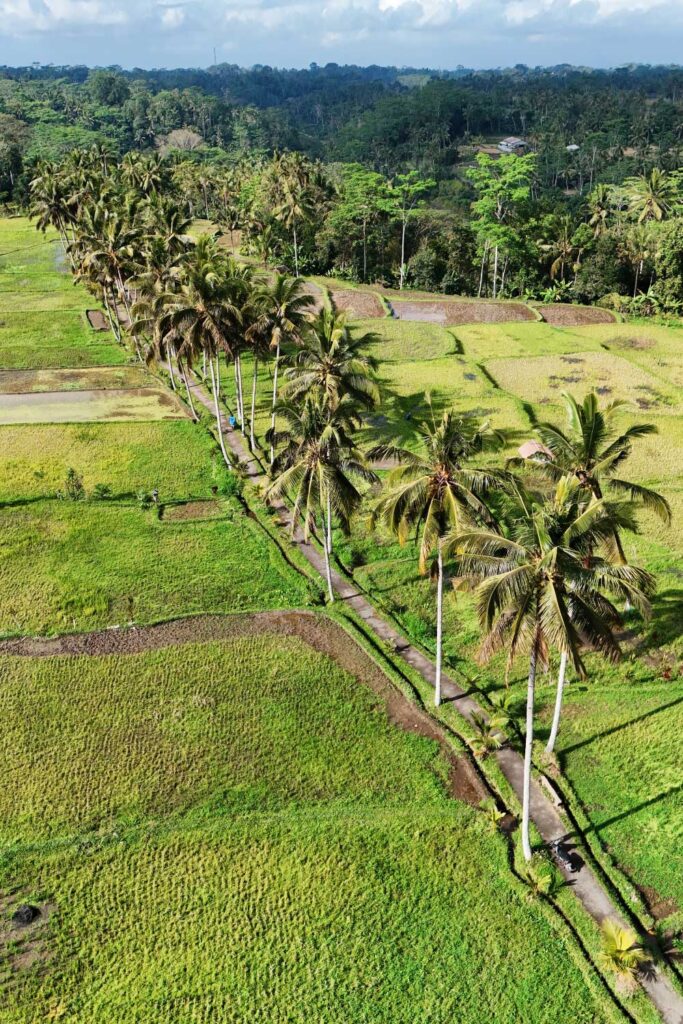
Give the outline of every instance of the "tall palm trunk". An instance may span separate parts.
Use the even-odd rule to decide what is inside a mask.
[[[545,749],[548,754],[553,752],[558,732],[561,714],[563,695],[567,662],[568,658],[567,653],[563,651],[561,655],[560,665],[557,684],[555,705],[550,735]]]
[[[399,289],[402,290],[404,286],[405,268],[405,253],[406,231],[406,224],[407,222],[405,214],[402,220],[401,243],[401,257],[400,274]]]
[[[186,389],[187,400],[193,417],[196,422],[199,418],[197,415],[192,398],[190,384],[188,378],[186,369],[183,363],[178,359],[178,367]]]
[[[499,249],[497,244],[494,249],[494,257],[493,280],[493,298],[495,299],[497,296],[497,285],[498,269],[498,265]]]
[[[439,542],[437,562],[437,625],[436,648],[435,693],[435,706],[440,706],[442,694],[442,633],[443,611],[443,556],[440,542]]]
[[[235,361],[237,384],[237,394],[238,414],[240,429],[243,435],[245,426],[244,405],[241,368],[241,358],[238,354]]]
[[[482,295],[484,280],[484,273],[486,261],[487,260],[489,243],[485,241],[484,245],[480,269],[480,275],[478,293],[479,299]]]
[[[280,341],[278,340],[276,349],[274,370],[273,379],[272,404],[271,411],[271,436],[275,429],[277,394],[278,377],[280,354]],[[274,460],[274,446],[271,440],[270,449],[270,464],[272,467]]]
[[[296,226],[294,221],[292,227],[293,233],[294,256],[295,268],[295,276],[298,277],[299,275],[298,242]]]
[[[116,339],[120,344],[121,338],[118,323],[116,322],[111,310],[106,287],[103,287],[102,291],[105,308],[110,325]]]
[[[334,593],[332,585],[330,558],[330,553],[328,549],[327,536],[328,527],[324,510],[322,514],[323,536],[323,545],[325,561],[325,567],[328,590],[328,594],[330,603],[334,603]]]
[[[232,469],[232,464],[226,449],[223,434],[216,376],[213,360],[210,356],[209,363],[216,420],[219,441],[222,453],[227,466]]]
[[[174,352],[171,346],[169,348],[167,361],[171,386],[173,391],[177,391],[177,387],[175,378],[175,374],[173,364]]]
[[[250,415],[250,445],[253,452],[256,445],[254,427],[256,403],[257,380],[258,368],[258,361],[256,357],[254,357],[253,373],[252,378],[251,406]]]
[[[327,524],[326,541],[328,553],[332,555],[332,524],[331,501],[331,497],[328,488],[327,499]]]
[[[523,855],[526,861],[531,861],[532,853],[530,841],[530,804],[531,772],[533,741],[535,690],[535,683],[537,660],[537,649],[538,639],[535,635],[530,658],[528,679],[526,713],[526,726],[523,785],[522,836]]]

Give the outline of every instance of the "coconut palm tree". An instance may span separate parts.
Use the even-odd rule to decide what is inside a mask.
[[[624,927],[612,919],[606,919],[601,925],[601,950],[598,955],[599,962],[607,970],[616,975],[619,980],[626,990],[630,992],[637,988],[637,974],[640,967],[648,958],[645,951],[638,941],[636,933],[630,928]]]
[[[462,581],[475,584],[478,616],[485,635],[478,657],[484,662],[503,649],[508,649],[508,668],[518,655],[527,655],[528,665],[523,793],[522,843],[525,860],[532,860],[530,837],[530,791],[534,725],[535,681],[538,670],[546,668],[552,651],[565,652],[579,676],[586,674],[581,649],[587,644],[614,660],[620,655],[612,624],[619,620],[617,609],[605,594],[628,599],[646,614],[650,612],[647,597],[654,589],[654,579],[647,571],[628,565],[615,565],[597,557],[586,558],[586,552],[597,547],[614,528],[614,510],[602,499],[592,499],[587,505],[581,487],[573,477],[561,478],[553,495],[526,491],[519,482],[511,485],[503,503],[500,528],[456,532],[449,537],[445,550],[458,553],[458,571]]]
[[[557,425],[547,422],[537,423],[535,430],[549,454],[538,450],[527,460],[517,458],[509,460],[508,465],[519,467],[531,463],[541,468],[542,472],[556,480],[566,473],[573,474],[585,490],[597,498],[601,498],[604,491],[625,494],[654,512],[668,525],[671,520],[671,510],[666,498],[653,490],[615,475],[631,455],[635,440],[658,432],[654,424],[633,424],[624,430],[617,428],[616,417],[630,404],[622,400],[614,400],[600,408],[599,398],[595,392],[589,392],[581,403],[567,392],[562,395],[568,419],[568,428],[565,432]],[[617,531],[614,535],[614,553],[621,561],[625,559]]]
[[[277,414],[286,422],[283,431],[268,431],[267,440],[278,449],[271,471],[273,481],[266,493],[267,498],[276,499],[285,495],[293,501],[292,536],[301,515],[304,523],[304,538],[308,540],[311,528],[319,518],[324,554],[329,601],[334,602],[330,560],[332,552],[332,520],[335,515],[343,530],[348,531],[350,519],[361,503],[363,496],[356,483],[372,484],[377,478],[353,440],[352,433],[359,423],[355,404],[349,396],[342,397],[333,407],[317,394],[311,392],[301,402],[281,404]]]
[[[180,285],[176,291],[166,294],[163,299],[164,309],[158,330],[162,338],[168,335],[178,344],[175,353],[179,362],[190,367],[199,354],[205,353],[209,364],[218,438],[225,463],[230,466],[231,460],[226,450],[219,404],[219,385],[218,364],[221,353],[228,358],[233,356],[231,343],[242,316],[229,276],[231,265],[212,239],[205,236],[200,239],[182,264]],[[189,394],[189,386],[185,375],[186,386]]]
[[[588,222],[589,226],[593,228],[594,237],[599,239],[608,229],[610,216],[614,209],[613,189],[607,184],[598,184],[589,197],[588,204],[590,216]]]
[[[336,315],[327,310],[322,310],[302,336],[301,345],[285,375],[284,394],[288,400],[295,401],[312,391],[332,407],[345,395],[350,395],[360,408],[370,410],[379,404],[379,390],[372,376],[379,362],[365,349],[377,340],[377,335],[370,332],[352,336],[343,316]]]
[[[274,360],[270,430],[274,433],[280,362],[283,345],[299,342],[312,316],[313,296],[305,291],[305,284],[301,279],[288,277],[277,273],[274,280],[261,286],[256,295],[256,300],[259,310],[259,328],[268,340],[268,345]],[[271,443],[270,452],[270,465],[274,459],[274,449]]]
[[[421,532],[419,552],[419,572],[425,574],[429,557],[436,552],[437,612],[435,704],[439,706],[441,699],[444,563],[442,542],[447,533],[478,522],[493,524],[493,518],[485,502],[488,490],[502,479],[499,473],[471,466],[472,459],[485,450],[498,447],[503,439],[485,423],[446,410],[440,422],[422,425],[420,449],[417,453],[391,444],[377,446],[368,453],[371,460],[389,459],[397,461],[399,466],[390,474],[387,493],[382,497],[373,513],[372,523],[382,522],[398,537],[399,543],[404,544],[413,528]]]
[[[628,211],[631,215],[636,217],[639,224],[651,221],[661,221],[667,219],[673,212],[680,200],[678,185],[675,178],[658,168],[653,168],[649,175],[643,175],[627,179],[624,183],[624,191],[628,205]]]

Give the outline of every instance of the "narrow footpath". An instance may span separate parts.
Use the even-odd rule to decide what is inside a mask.
[[[435,667],[429,658],[413,646],[377,612],[365,595],[332,568],[332,582],[335,593],[359,615],[376,636],[389,645],[404,662],[419,672],[433,688],[435,681]],[[608,917],[625,926],[629,924],[620,913],[588,864],[584,864],[578,872],[574,873],[558,865],[560,871],[590,916],[600,925]],[[683,998],[657,966],[641,979],[641,983],[666,1024],[683,1024]],[[536,782],[532,780],[531,797],[531,817],[545,844],[569,838],[566,823]],[[222,423],[226,445],[246,470],[246,475],[255,484],[265,486],[268,481],[261,464],[249,451],[239,431],[230,427],[227,416],[222,415]],[[473,714],[486,717],[483,708],[447,675],[442,676],[443,699],[450,702],[466,720],[471,721]],[[498,764],[521,804],[523,789],[523,757],[508,746],[494,753]],[[326,580],[324,556],[314,545],[305,542],[301,525],[296,523],[294,540],[305,558],[322,578]],[[190,387],[194,398],[215,415],[212,401],[199,384],[191,382]],[[270,506],[278,513],[280,526],[291,530],[292,520],[289,508],[281,501]]]

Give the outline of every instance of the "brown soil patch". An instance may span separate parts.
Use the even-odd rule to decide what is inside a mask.
[[[385,311],[378,297],[370,292],[362,292],[349,289],[335,289],[330,292],[334,308],[339,312],[346,313],[350,319],[374,319],[386,317]]]
[[[455,754],[438,723],[404,696],[390,681],[377,665],[336,622],[310,612],[274,611],[230,616],[206,615],[181,619],[153,626],[109,629],[82,634],[74,634],[51,638],[24,637],[0,642],[0,654],[36,657],[63,655],[76,656],[89,655],[134,654],[180,644],[214,641],[238,636],[271,634],[297,637],[313,649],[333,659],[343,669],[376,693],[384,703],[389,721],[407,731],[414,732],[438,743],[449,764],[449,790],[451,795],[477,807],[489,794],[468,758]]]
[[[0,963],[3,959],[12,974],[29,969],[40,970],[39,965],[47,961],[51,954],[47,942],[47,923],[56,909],[54,904],[48,903],[37,905],[41,915],[33,922],[25,926],[13,923],[11,919],[13,912],[25,900],[19,892],[0,893]],[[11,951],[7,948],[11,945]]]
[[[216,500],[204,500],[192,501],[170,506],[164,506],[161,518],[165,521],[176,521],[195,520],[214,519],[219,518],[222,514],[220,503]]]
[[[522,303],[482,301],[452,301],[414,302],[403,300],[392,300],[392,306],[396,315],[399,319],[453,326],[476,323],[488,323],[522,321],[534,321],[535,317],[531,309]]]
[[[312,297],[314,301],[312,306],[309,307],[310,311],[317,314],[324,308],[324,304],[323,291],[316,283],[306,281],[303,289],[303,293]]]
[[[89,323],[93,330],[100,332],[111,330],[103,312],[97,309],[87,310],[86,315]]]
[[[663,899],[654,888],[636,886],[649,912],[655,920],[661,921],[678,912],[679,908],[676,902],[672,899]]]
[[[605,343],[608,348],[613,347],[626,350],[645,350],[654,347],[656,342],[653,338],[642,336],[631,336],[627,337],[617,337],[610,339]]]
[[[615,317],[609,310],[595,307],[585,307],[566,304],[549,304],[535,306],[547,323],[557,326],[572,327],[615,322]]]

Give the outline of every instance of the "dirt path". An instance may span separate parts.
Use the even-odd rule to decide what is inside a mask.
[[[394,725],[436,741],[450,764],[449,791],[451,796],[476,806],[489,794],[473,766],[466,757],[455,754],[444,731],[435,720],[401,693],[366,652],[356,644],[341,626],[326,617],[303,611],[270,611],[266,612],[232,615],[206,615],[184,618],[150,626],[106,629],[89,633],[65,635],[53,638],[25,637],[0,641],[0,655],[31,657],[131,655],[182,644],[215,641],[236,637],[268,634],[297,637],[313,649],[329,657],[382,699],[389,719]]]
[[[333,587],[338,597],[350,605],[379,639],[390,646],[403,661],[421,674],[430,685],[435,686],[435,668],[430,659],[415,647],[378,613],[364,594],[346,577],[332,570]],[[584,865],[577,874],[570,873],[560,866],[560,870],[585,909],[598,924],[609,917],[625,926],[628,922],[607,893],[588,862],[589,858],[583,856]],[[537,783],[532,781],[531,816],[546,845],[558,839],[566,839],[576,846],[575,829],[563,819]],[[665,1024],[683,1024],[683,998],[657,966],[640,980]],[[239,432],[230,428],[227,417],[223,416],[222,421],[226,443],[236,458],[245,466],[247,476],[257,485],[266,485],[264,468],[256,457],[249,452]],[[482,708],[451,678],[444,676],[442,683],[443,699],[452,703],[454,707],[466,720],[471,721],[474,714],[487,717]],[[494,753],[498,764],[521,804],[523,791],[523,760],[520,754],[508,747]],[[297,524],[293,538],[305,558],[321,577],[325,579],[324,555],[315,547],[304,541],[301,526]],[[273,504],[282,527],[289,529],[291,525],[290,511],[283,502]],[[193,384],[192,388],[195,399],[213,413],[213,403],[198,384]]]

